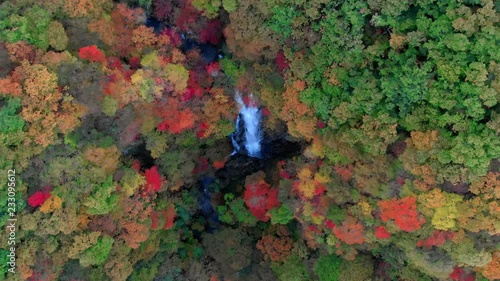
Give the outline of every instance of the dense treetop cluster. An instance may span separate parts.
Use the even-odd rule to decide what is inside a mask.
[[[270,280],[290,281],[441,280],[500,280],[500,23],[500,5],[494,0],[365,0],[361,1],[297,0],[12,0],[0,3],[0,170],[16,169],[16,183],[16,274],[7,273],[8,244],[0,244],[0,280]],[[253,94],[263,113],[266,137],[298,142],[305,148],[299,155],[266,160],[265,169],[236,180],[222,180],[233,149],[228,137],[234,130],[238,107],[233,93]],[[7,193],[5,187],[0,195],[0,227],[7,224]],[[7,241],[8,232],[0,232],[0,241]]]

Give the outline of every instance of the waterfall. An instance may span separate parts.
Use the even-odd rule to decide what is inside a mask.
[[[244,102],[239,92],[237,92],[235,98],[235,99],[240,106],[240,111],[237,119],[235,132],[231,135],[231,139],[235,150],[234,150],[233,154],[241,152],[246,152],[247,156],[261,158],[261,146],[262,134],[260,125],[261,121],[261,110],[256,106],[252,95],[250,95],[248,105]],[[244,146],[244,151],[243,150],[242,146]]]

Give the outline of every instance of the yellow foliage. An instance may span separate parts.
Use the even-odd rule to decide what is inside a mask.
[[[132,196],[136,190],[138,188],[146,183],[145,177],[138,173],[134,170],[126,170],[125,174],[121,181],[121,185],[122,189],[125,193],[128,196]]]
[[[56,195],[53,195],[50,197],[40,206],[39,211],[43,213],[46,213],[51,212],[62,207],[62,201],[60,197]]]
[[[443,230],[447,230],[453,228],[456,224],[455,220],[458,216],[458,210],[456,204],[462,201],[463,197],[459,195],[455,194],[447,193],[445,191],[444,195],[446,199],[446,203],[444,205],[437,208],[432,219],[432,224],[436,229]]]
[[[446,198],[445,196],[439,188],[435,188],[430,191],[419,195],[418,196],[418,202],[422,204],[424,209],[427,208],[433,209],[441,207],[445,204],[446,204]]]
[[[298,188],[304,197],[309,198],[313,198],[316,187],[315,183],[312,179],[312,174],[311,170],[307,168],[304,168],[298,172],[298,178],[300,179],[300,183]]]
[[[169,81],[173,86],[174,90],[177,92],[183,91],[187,86],[187,82],[189,78],[189,72],[182,65],[178,64],[168,64],[165,68],[166,72],[166,76]]]

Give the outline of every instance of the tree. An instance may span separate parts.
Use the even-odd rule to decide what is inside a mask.
[[[245,179],[245,185],[244,200],[251,213],[259,220],[265,222],[269,220],[270,218],[266,211],[279,206],[279,203],[277,198],[278,194],[278,190],[273,188],[267,183],[263,180],[264,174],[261,172],[259,172],[249,176]]]
[[[402,230],[407,232],[411,232],[420,229],[425,222],[424,218],[420,216],[417,210],[416,202],[417,198],[415,197],[409,196],[398,200],[394,198],[390,200],[382,200],[377,203],[380,208],[380,215],[381,219],[385,222],[390,220],[394,220],[395,224]]]
[[[50,193],[42,191],[37,191],[29,197],[27,201],[30,206],[33,207],[37,207],[42,205],[46,200],[50,198]]]
[[[315,263],[313,269],[316,275],[318,275],[320,281],[338,281],[340,274],[340,267],[344,261],[338,256],[334,255],[321,255]]]
[[[98,49],[95,45],[91,45],[93,46],[88,46],[80,48],[79,52],[79,56],[81,59],[85,59],[90,61],[93,62],[105,62],[106,60],[105,56],[102,51]]]

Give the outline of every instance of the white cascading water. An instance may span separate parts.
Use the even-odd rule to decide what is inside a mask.
[[[239,92],[237,92],[235,98],[240,106],[240,112],[237,119],[236,124],[236,131],[232,137],[232,142],[235,149],[234,154],[241,150],[241,146],[235,136],[242,135],[240,130],[244,130],[244,145],[248,156],[253,157],[261,157],[261,146],[262,134],[260,126],[261,118],[261,112],[258,107],[251,102],[247,106],[244,102]],[[243,120],[243,126],[239,126],[240,118],[244,119]],[[253,101],[253,97],[250,95],[249,97],[251,101]]]

